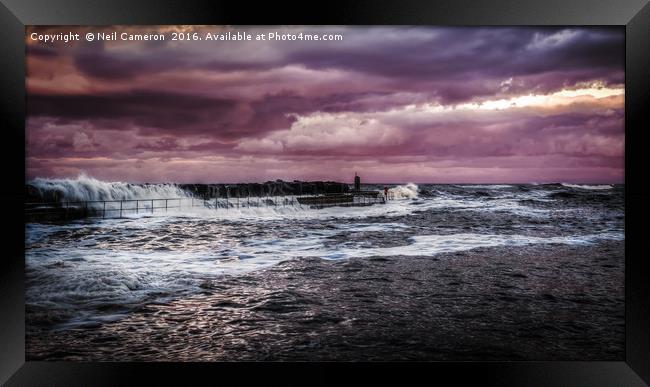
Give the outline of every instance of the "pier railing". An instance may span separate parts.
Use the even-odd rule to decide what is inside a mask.
[[[298,198],[304,195],[296,195],[294,196],[265,196],[227,197],[209,198],[187,197],[145,199],[99,200],[25,203],[25,215],[27,220],[65,220],[91,217],[98,218],[122,218],[127,215],[140,214],[152,214],[174,210],[190,209],[196,207],[202,207],[219,211],[234,209],[264,207],[281,207],[292,206],[302,208],[319,208],[343,205],[332,201],[324,195],[308,205],[299,203]],[[385,203],[388,198],[383,195],[375,196],[360,195],[354,197],[353,201],[342,206],[363,206],[378,203]]]
[[[189,198],[159,198],[155,199],[138,199],[104,200],[72,201],[25,203],[25,215],[29,217],[52,217],[65,219],[83,217],[122,217],[127,214],[152,213],[163,210],[167,211],[171,209],[183,207],[183,201],[192,200]],[[186,203],[185,205],[195,205]]]

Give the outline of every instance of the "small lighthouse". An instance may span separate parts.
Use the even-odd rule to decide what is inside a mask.
[[[377,203],[386,203],[386,197],[380,191],[370,190],[362,190],[361,185],[361,179],[356,171],[355,173],[354,180],[354,188],[350,189],[346,192],[337,194],[327,193],[321,195],[309,196],[302,196],[297,198],[298,203],[302,205],[308,205],[312,208],[320,208],[334,206],[352,207],[367,206]]]

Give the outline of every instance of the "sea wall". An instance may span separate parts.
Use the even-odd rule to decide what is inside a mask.
[[[191,193],[196,196],[206,198],[245,197],[250,196],[257,197],[272,196],[295,195],[324,194],[327,193],[345,193],[350,191],[348,184],[338,182],[326,181],[312,181],[308,182],[298,181],[287,182],[280,180],[261,183],[219,184],[180,184],[179,187]]]

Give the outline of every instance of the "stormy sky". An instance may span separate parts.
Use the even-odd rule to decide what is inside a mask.
[[[551,28],[307,27],[113,27],[31,27],[27,29],[27,114],[26,129],[27,177],[75,177],[81,173],[103,180],[141,182],[256,182],[279,179],[352,181],[355,171],[367,182],[498,183],[537,182],[621,183],[624,175],[624,31],[621,27],[601,28],[555,27]],[[169,41],[171,31],[225,33],[223,32],[341,34],[343,41]],[[30,33],[67,33],[106,32],[167,33],[168,40],[155,42],[106,41],[41,43],[29,39]]]

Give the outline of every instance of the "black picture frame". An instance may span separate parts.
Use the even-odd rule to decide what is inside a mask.
[[[204,377],[213,384],[225,381],[227,376],[237,376],[238,383],[250,381],[254,378],[286,384],[349,380],[341,371],[361,371],[356,377],[367,382],[372,379],[397,381],[402,385],[418,380],[434,382],[450,377],[455,383],[478,382],[484,384],[542,386],[632,386],[650,384],[650,273],[644,247],[649,216],[650,183],[646,177],[649,122],[650,82],[650,5],[647,0],[442,0],[427,2],[412,0],[386,1],[308,2],[301,3],[272,1],[259,4],[219,0],[206,1],[52,0],[48,1],[0,0],[0,82],[3,151],[1,155],[5,185],[0,190],[0,198],[4,208],[0,280],[0,382],[10,386],[41,385],[82,385],[167,384],[182,380],[185,385],[197,377]],[[25,179],[25,62],[24,29],[26,25],[106,25],[111,24],[175,24],[320,25],[324,24],[401,25],[622,25],[626,29],[625,152],[625,282],[626,336],[625,361],[615,362],[473,362],[365,363],[201,363],[81,363],[25,361],[24,290],[24,242],[23,199]],[[310,374],[293,372],[296,367]]]

